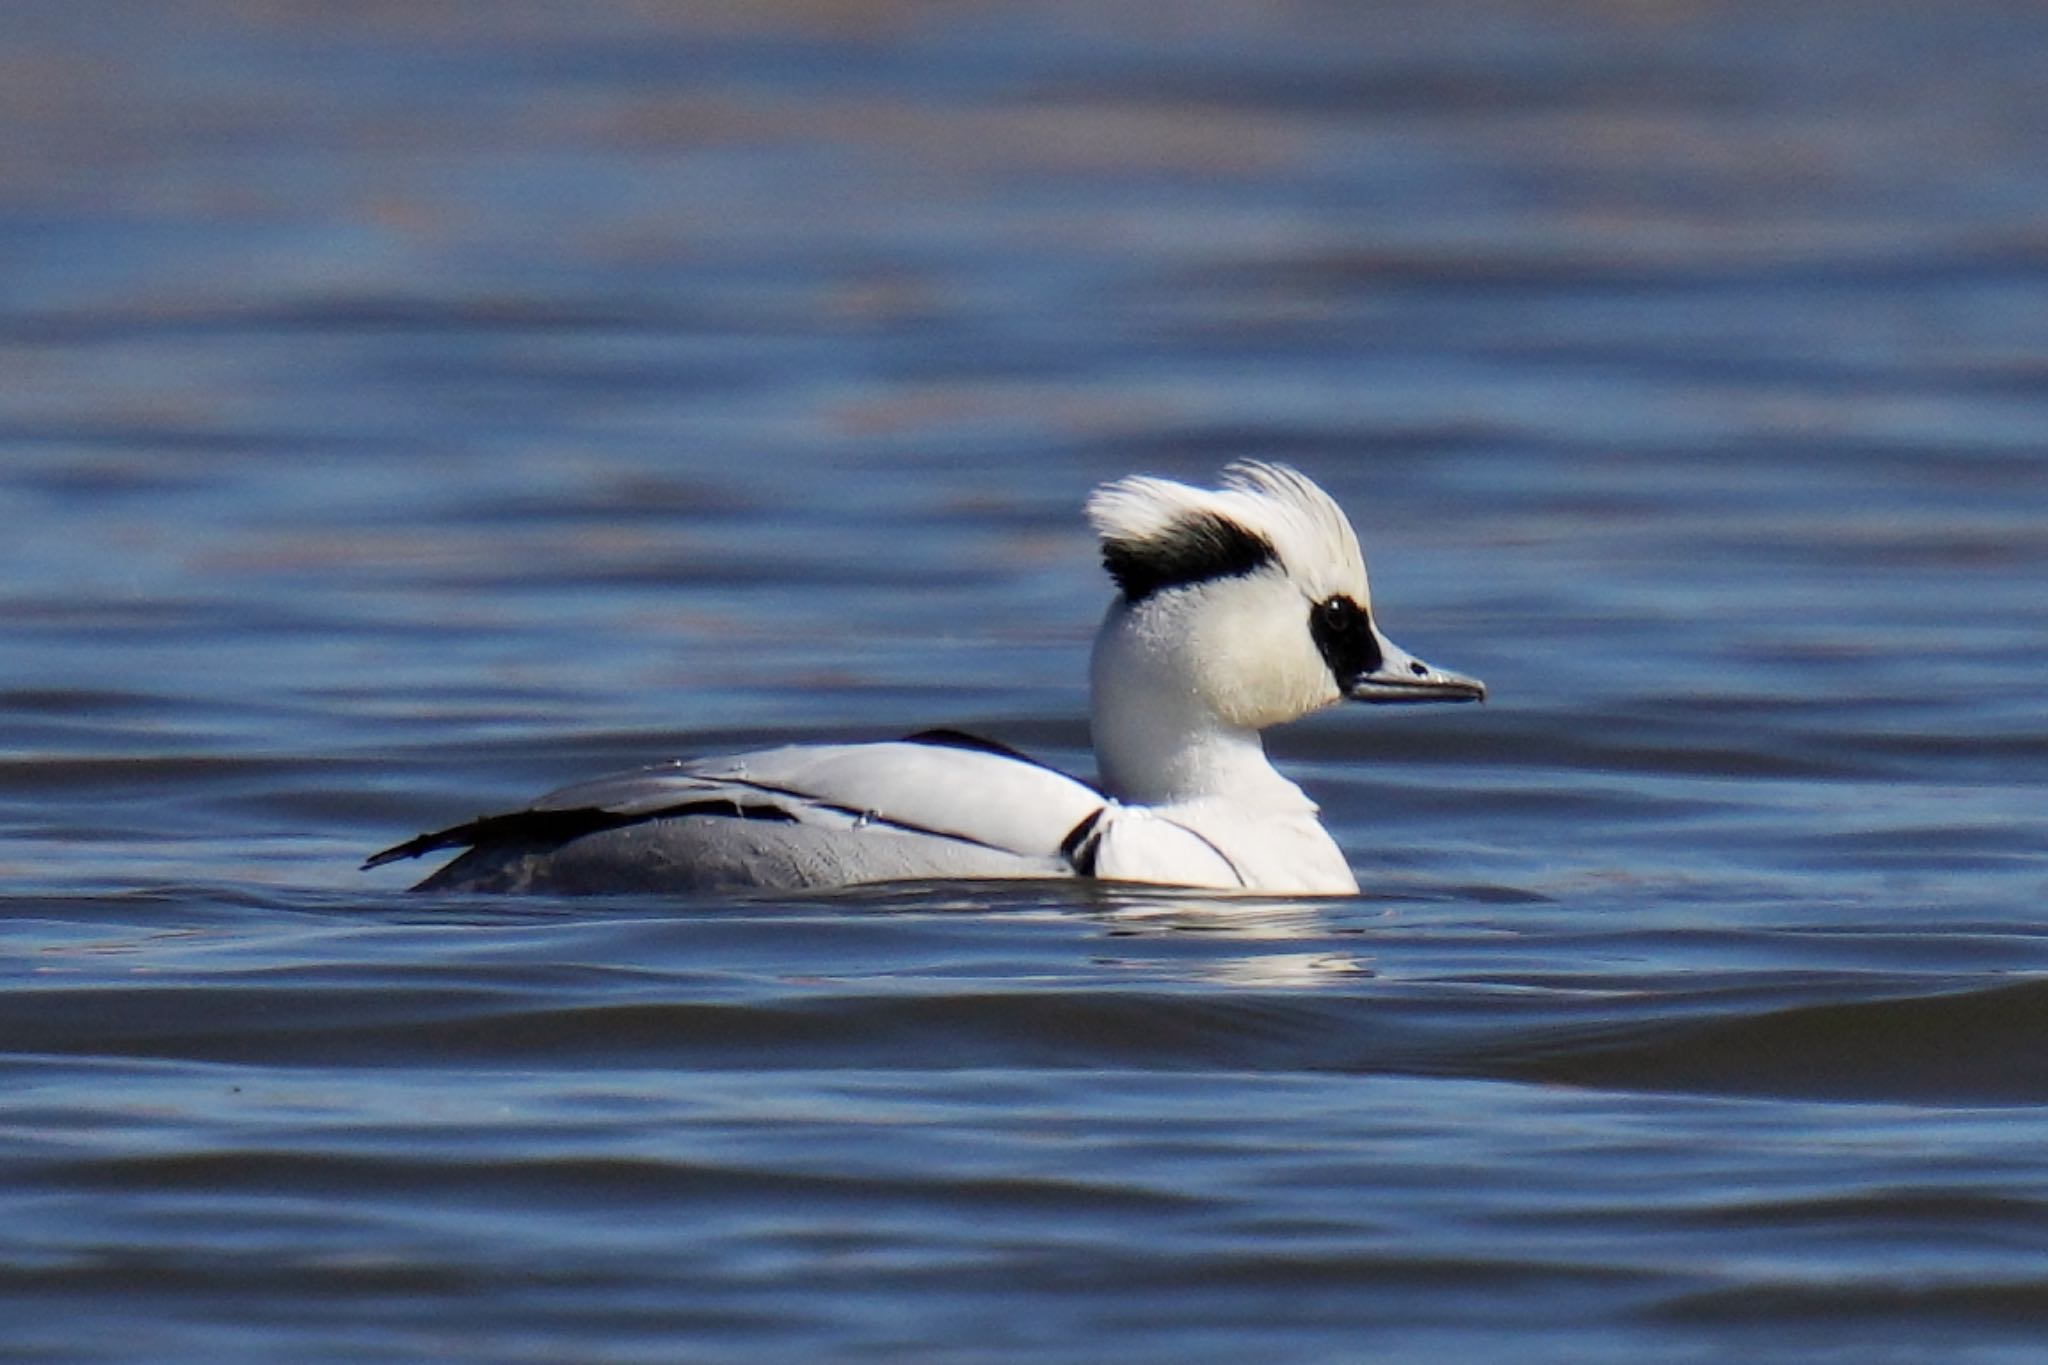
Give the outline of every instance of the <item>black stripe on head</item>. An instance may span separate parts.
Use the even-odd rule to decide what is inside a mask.
[[[1270,540],[1230,518],[1213,512],[1199,511],[1183,515],[1158,533],[1141,539],[1105,539],[1103,546],[1103,563],[1129,602],[1136,603],[1158,591],[1228,577],[1247,575],[1279,561],[1276,550]]]

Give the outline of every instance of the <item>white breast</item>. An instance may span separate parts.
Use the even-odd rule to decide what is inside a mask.
[[[1104,816],[1093,870],[1097,876],[1120,880],[1307,894],[1349,894],[1359,889],[1345,857],[1315,816],[1315,810],[1257,810],[1218,797],[1158,807],[1110,806]]]

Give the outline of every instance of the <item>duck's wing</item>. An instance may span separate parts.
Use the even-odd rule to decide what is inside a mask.
[[[713,759],[680,762],[604,777],[551,792],[526,809],[485,817],[419,836],[371,856],[365,868],[450,848],[556,847],[591,834],[654,821],[693,816],[777,823],[837,831],[870,829],[919,835],[1032,859],[1061,859],[1067,837],[1106,803],[1101,795],[1086,784],[1007,749],[948,732],[933,732],[900,741],[844,745],[792,746]]]

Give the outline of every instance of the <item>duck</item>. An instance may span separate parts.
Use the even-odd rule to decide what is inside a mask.
[[[789,745],[720,757],[677,760],[559,788],[527,806],[422,834],[370,856],[365,869],[454,849],[458,855],[416,885],[418,890],[566,894],[819,890],[883,882],[1054,878],[1289,895],[1351,895],[1360,889],[1347,857],[1321,821],[1317,804],[1268,759],[1263,732],[1344,701],[1376,704],[1483,701],[1483,682],[1427,664],[1393,643],[1380,628],[1357,535],[1340,505],[1307,476],[1283,464],[1244,460],[1227,465],[1216,488],[1140,474],[1099,485],[1084,504],[1115,594],[1094,636],[1089,673],[1091,733],[1098,779],[1090,784],[1004,745],[953,729],[925,730],[897,740]]]

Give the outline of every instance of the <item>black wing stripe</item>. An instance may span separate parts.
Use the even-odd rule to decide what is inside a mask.
[[[1079,876],[1091,877],[1095,875],[1100,843],[1100,827],[1108,808],[1106,804],[1097,808],[1077,824],[1062,840],[1059,850]]]
[[[798,816],[777,806],[744,803],[727,798],[713,798],[680,803],[649,811],[624,814],[591,807],[556,810],[523,810],[490,816],[420,836],[372,855],[363,865],[364,870],[446,849],[491,844],[535,844],[557,847],[587,835],[663,818],[696,815],[784,822],[797,822]]]
[[[949,728],[933,728],[919,731],[904,737],[903,742],[936,747],[954,748],[997,755],[1041,767],[1046,766],[1028,755],[1006,744],[967,732]]]
[[[920,731],[904,737],[901,742],[979,752],[1009,759],[1050,773],[1088,788],[1091,792],[1097,788],[1054,766],[1009,745],[967,732],[948,728],[934,728]]]

